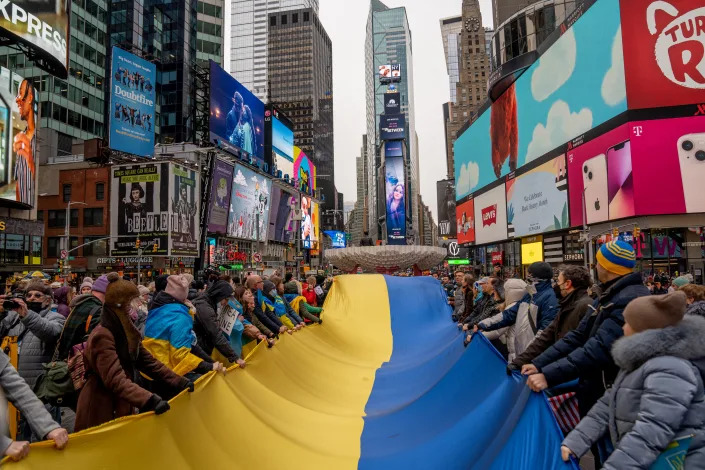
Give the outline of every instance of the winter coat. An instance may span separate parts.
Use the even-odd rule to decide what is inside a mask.
[[[477,308],[473,309],[472,313],[465,319],[464,323],[472,326],[481,322],[484,320],[493,316],[500,312],[500,304],[494,297],[494,295],[486,294],[477,305]]]
[[[71,312],[66,320],[59,342],[58,355],[59,360],[66,360],[71,350],[72,346],[83,343],[95,327],[99,324],[102,310],[102,304],[100,300],[91,293],[75,297],[70,304]]]
[[[548,327],[558,313],[558,303],[550,281],[546,280],[536,284],[536,294],[526,294],[521,301],[510,308],[504,310],[502,320],[483,329],[489,331],[500,329],[515,324],[515,354],[521,354],[541,331]]]
[[[317,297],[315,290],[309,290],[308,288],[308,284],[304,283],[302,289],[302,294],[305,298],[307,303],[308,303],[313,306],[318,306]]]
[[[61,426],[54,421],[42,402],[36,396],[26,382],[20,376],[10,362],[9,358],[5,353],[0,351],[0,388],[9,402],[11,402],[29,423],[34,434],[44,439],[48,433]],[[4,432],[0,432],[0,450],[3,454],[12,442],[11,438],[6,436]]]
[[[227,360],[233,363],[239,358],[219,328],[216,303],[211,300],[207,291],[197,296],[193,301],[193,304],[196,309],[196,314],[194,324],[194,330],[199,345],[207,354],[211,355],[215,347]]]
[[[42,364],[51,361],[55,350],[56,344],[66,319],[57,312],[52,310],[51,306],[37,313],[29,309],[24,318],[20,318],[17,312],[11,310],[2,322],[3,326],[7,325],[14,326],[8,330],[8,336],[17,336],[20,341],[19,347],[18,370],[21,377],[27,382],[30,387],[34,387],[36,380],[43,372]]]
[[[66,318],[70,314],[70,309],[68,303],[68,296],[70,291],[70,287],[64,286],[53,291],[53,295],[54,301],[57,307],[57,312]]]
[[[263,295],[262,291],[252,292],[255,297],[255,303],[254,314],[275,336],[279,334],[279,330],[284,325],[274,312],[273,309],[268,308],[263,301]]]
[[[592,304],[593,300],[587,293],[587,289],[579,289],[572,292],[567,296],[559,299],[559,312],[551,324],[539,335],[535,339],[526,349],[523,353],[518,356],[512,361],[518,368],[530,362],[578,326]]]
[[[705,318],[705,301],[696,301],[686,307],[686,315],[699,315]]]
[[[630,301],[641,296],[650,295],[649,290],[643,285],[640,273],[633,273],[618,278],[604,287],[602,294],[592,305],[576,329],[566,335],[536,358],[532,362],[544,375],[550,387],[579,378],[578,398],[581,415],[584,416],[605,391],[605,387],[612,383],[618,370],[614,363],[611,353],[612,344],[623,335],[623,310]]]
[[[94,329],[88,339],[84,353],[84,362],[86,369],[86,382],[79,395],[75,424],[75,432],[99,425],[117,418],[134,414],[137,409],[145,408],[153,394],[138,385],[138,374],[141,372],[175,390],[183,389],[188,381],[177,375],[152,356],[144,347],[139,340],[139,334],[135,328],[133,333],[138,339],[133,345],[120,330],[119,322],[113,318],[102,318],[99,326]],[[110,317],[116,317],[115,313],[110,313]],[[102,316],[107,316],[105,311]]]
[[[705,319],[698,317],[687,317],[676,326],[661,329],[649,330],[616,340],[611,352],[620,371],[613,385],[594,406],[588,414],[566,438],[563,443],[577,455],[581,456],[608,431],[615,449],[602,467],[607,470],[649,469],[658,457],[674,439],[694,434],[684,464],[685,469],[705,469],[705,394],[703,383],[705,372]]]
[[[464,317],[465,311],[465,293],[462,286],[458,286],[455,291],[454,300],[454,310],[453,315],[459,320]]]
[[[515,327],[512,325],[501,329],[490,331],[483,331],[483,335],[490,341],[501,339],[506,344],[508,351],[508,361],[513,360],[516,355],[515,346]],[[509,279],[504,283],[505,299],[505,309],[511,308],[525,296],[527,284],[523,280],[517,279]],[[503,312],[500,312],[480,323],[484,325],[488,325],[500,322],[503,318]]]
[[[298,311],[300,317],[309,322],[321,323],[321,321],[319,317],[314,314],[321,314],[322,309],[318,307],[312,307],[306,302],[304,297],[297,294],[284,293],[284,298],[294,311]]]

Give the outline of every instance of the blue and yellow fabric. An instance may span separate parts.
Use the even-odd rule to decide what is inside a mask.
[[[172,370],[177,374],[182,376],[192,371],[202,362],[200,358],[191,353],[191,347],[196,342],[196,337],[193,331],[193,317],[186,305],[179,303],[170,303],[150,311],[147,317],[143,345],[153,356]]]
[[[279,296],[276,296],[274,302],[268,298],[260,291],[258,291],[258,300],[260,303],[263,312],[266,309],[272,310],[278,316],[280,320],[286,327],[293,330],[295,326],[291,319],[287,316],[286,308],[282,300]]]
[[[247,359],[248,368],[223,374],[208,373],[197,382],[194,393],[182,393],[171,401],[171,411],[157,417],[150,413],[122,419],[72,436],[68,447],[61,454],[48,443],[33,444],[28,458],[7,468],[36,469],[59,468],[169,468],[173,470],[209,468],[326,469],[505,469],[578,470],[576,463],[564,463],[560,456],[561,433],[544,396],[529,391],[522,376],[506,376],[504,360],[480,334],[464,349],[461,334],[448,317],[441,285],[432,278],[398,278],[375,275],[338,276],[326,299],[323,325],[313,325],[290,336],[285,334],[271,350],[261,343]]]
[[[229,336],[223,332],[222,334],[228,339],[229,343],[239,358],[248,354],[253,350],[257,343],[251,338],[243,335],[244,330],[246,325],[252,324],[246,320],[242,322],[239,317],[243,314],[243,307],[239,302],[232,298],[228,301],[228,306],[237,312],[237,317],[234,323],[233,328]],[[231,364],[215,347],[211,355],[213,359],[225,364]]]

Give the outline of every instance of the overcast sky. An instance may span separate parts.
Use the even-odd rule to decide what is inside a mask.
[[[416,128],[419,138],[421,190],[424,201],[431,209],[437,224],[436,192],[436,181],[445,178],[447,173],[445,157],[442,104],[449,101],[449,88],[439,19],[461,14],[462,0],[381,0],[390,8],[405,6],[412,33],[412,42],[414,67]],[[362,136],[366,131],[365,109],[364,49],[367,18],[370,4],[369,0],[320,0],[320,14],[322,22],[332,41],[333,47],[335,154],[336,185],[339,192],[343,192],[345,201],[354,201],[356,197],[356,157],[360,155]],[[492,26],[491,0],[480,0],[484,26]]]

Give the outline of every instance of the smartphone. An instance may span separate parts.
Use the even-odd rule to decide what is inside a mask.
[[[605,154],[600,154],[588,160],[583,163],[583,173],[584,191],[586,215],[586,222],[589,224],[606,221],[609,215],[608,183],[607,180],[607,163]]]
[[[677,144],[683,189],[687,213],[705,212],[705,196],[703,196],[703,185],[705,181],[705,133],[696,133],[682,136],[678,141]]]
[[[626,140],[608,149],[607,154],[608,192],[609,202],[608,215],[611,220],[616,219],[634,216],[635,214],[634,192],[630,141]]]

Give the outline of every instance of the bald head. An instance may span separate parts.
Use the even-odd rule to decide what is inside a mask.
[[[248,289],[251,289],[256,290],[261,289],[263,282],[262,278],[258,275],[252,275],[247,278],[246,285]]]

